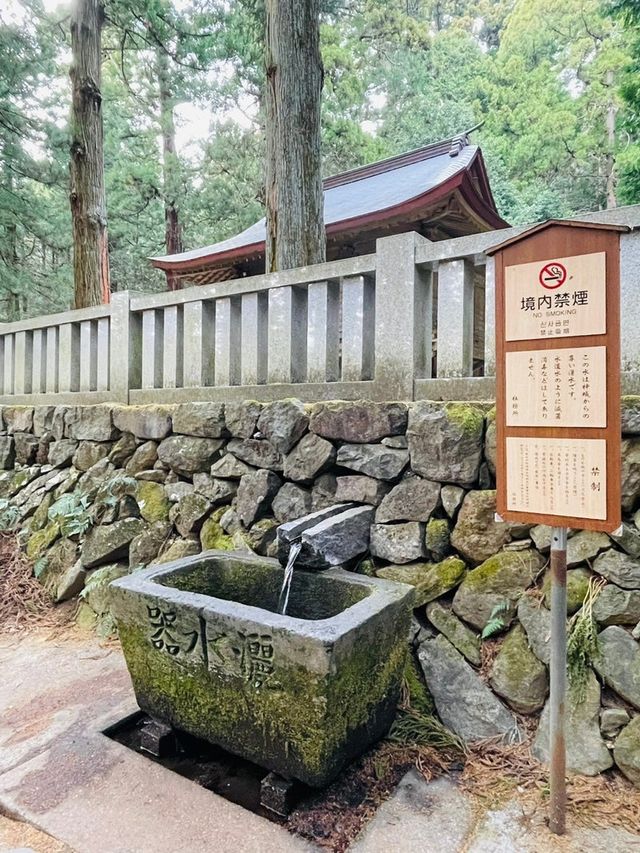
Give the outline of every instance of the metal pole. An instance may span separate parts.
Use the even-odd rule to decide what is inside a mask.
[[[562,527],[553,528],[550,556],[551,572],[550,706],[550,816],[549,825],[552,832],[561,835],[565,833],[566,799],[566,767],[565,716],[567,677],[567,663],[566,659],[567,645],[566,618],[567,611],[566,566],[567,529]]]

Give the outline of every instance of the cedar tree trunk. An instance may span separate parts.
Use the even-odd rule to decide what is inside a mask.
[[[613,72],[609,70],[606,75],[606,83],[610,96],[607,108],[606,124],[608,148],[607,162],[606,199],[606,206],[608,210],[617,206],[616,191],[615,158],[614,154],[616,137],[616,119],[617,107],[615,101],[615,93]]]
[[[105,11],[100,0],[74,0],[71,16],[72,63],[70,73],[72,88],[70,187],[74,255],[74,287],[76,308],[88,307],[108,302],[110,294],[104,180],[102,105],[100,86],[101,80],[101,33]]]
[[[266,272],[323,262],[326,256],[321,169],[320,112],[323,71],[319,45],[319,16],[320,0],[266,0],[266,90],[265,97],[266,119]]]
[[[157,67],[160,102],[160,118],[162,142],[163,186],[165,222],[165,241],[167,255],[183,252],[182,234],[179,213],[179,202],[181,187],[181,173],[180,164],[176,151],[175,137],[174,104],[171,90],[168,55],[160,46],[157,52]],[[169,271],[167,277],[168,286],[170,290],[180,289],[179,278]]]

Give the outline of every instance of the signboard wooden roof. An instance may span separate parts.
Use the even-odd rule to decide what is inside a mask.
[[[629,230],[624,226],[549,220],[487,251],[496,256],[496,348],[497,510],[503,520],[549,524],[553,526],[613,531],[620,525],[620,356],[619,323],[619,233]]]

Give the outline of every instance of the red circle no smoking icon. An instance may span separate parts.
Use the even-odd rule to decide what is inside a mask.
[[[542,286],[547,289],[555,289],[559,287],[566,281],[567,275],[567,271],[564,265],[558,262],[549,262],[542,267],[539,274],[539,281]]]

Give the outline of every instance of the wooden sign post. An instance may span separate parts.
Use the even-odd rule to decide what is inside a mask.
[[[564,717],[566,693],[566,551],[567,527],[612,532],[621,525],[620,436],[619,235],[626,227],[551,220],[489,250],[495,257],[496,303],[496,349],[497,513],[501,520],[550,525],[553,529],[551,552],[550,762],[550,829],[557,834],[564,833],[566,804]]]

